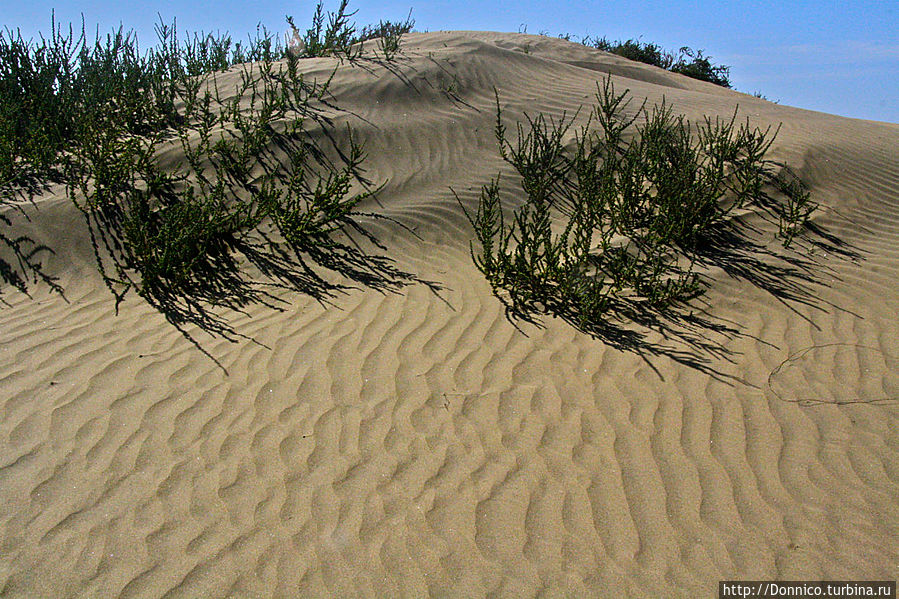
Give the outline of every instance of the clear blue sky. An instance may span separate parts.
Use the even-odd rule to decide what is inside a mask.
[[[402,20],[411,8],[417,31],[469,29],[537,33],[603,36],[613,39],[639,38],[673,50],[685,45],[706,50],[715,63],[732,65],[731,78],[736,90],[760,93],[783,104],[854,117],[899,123],[899,0],[814,1],[763,1],[667,0],[663,2],[585,1],[553,2],[530,0],[444,0],[427,2],[410,0],[350,0],[350,9],[357,9],[356,22],[361,25],[384,19]],[[228,0],[203,2],[108,0],[57,1],[37,0],[0,0],[0,27],[21,29],[28,38],[49,30],[50,10],[55,9],[58,22],[80,24],[82,14],[91,33],[99,25],[102,34],[121,24],[136,31],[143,49],[156,42],[153,26],[159,13],[168,22],[177,17],[180,31],[228,32],[236,39],[244,39],[261,23],[273,31],[282,32],[287,28],[284,17],[292,14],[300,28],[308,26],[316,2]],[[337,0],[328,0],[326,9],[336,9]]]

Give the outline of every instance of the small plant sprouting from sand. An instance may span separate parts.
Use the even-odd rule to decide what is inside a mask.
[[[392,30],[387,32],[383,35],[378,37],[378,47],[386,61],[391,61],[394,59],[400,48],[400,42],[402,34]]]
[[[783,241],[784,247],[790,247],[795,237],[802,232],[803,228],[808,221],[811,215],[817,209],[817,204],[811,200],[811,195],[806,184],[789,169],[785,169],[772,178],[773,184],[786,200],[783,204],[779,206],[778,214],[779,234]]]
[[[814,207],[801,181],[786,178],[784,167],[764,158],[777,133],[736,123],[736,111],[730,120],[708,119],[696,128],[663,103],[648,110],[644,103],[631,118],[625,116],[629,92],[617,93],[609,77],[597,86],[596,102],[586,124],[574,132],[573,149],[567,151],[565,141],[575,119],[564,115],[558,121],[542,116],[528,117],[527,127],[518,124],[516,143],[508,139],[498,95],[495,133],[503,159],[515,168],[527,200],[508,223],[504,220],[499,177],[483,187],[476,213],[465,212],[476,234],[478,249],[472,243],[472,258],[512,314],[522,316],[541,311],[562,314],[582,328],[593,329],[612,312],[635,315],[647,309],[663,312],[703,293],[705,285],[693,267],[714,243],[713,239],[736,211],[750,206],[774,212],[780,220],[783,244],[787,247],[801,230]],[[765,189],[772,187],[786,196],[786,203],[772,202]]]

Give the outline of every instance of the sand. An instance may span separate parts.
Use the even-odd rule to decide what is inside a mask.
[[[409,35],[395,63],[340,67],[333,82],[337,127],[350,122],[368,149],[368,176],[387,185],[379,196],[383,212],[416,231],[419,239],[387,221],[364,220],[400,266],[443,286],[439,295],[417,284],[392,295],[364,288],[337,299],[333,308],[294,294],[282,313],[258,305],[228,321],[251,340],[234,343],[193,331],[216,365],[140,299],[131,296],[115,315],[114,302],[96,272],[82,218],[57,188],[38,198],[17,227],[56,249],[46,266],[65,288],[65,298],[38,284],[29,297],[5,289],[0,317],[0,597],[292,597],[296,596],[713,597],[720,579],[898,579],[899,571],[899,125],[856,120],[782,106],[557,39],[519,34],[452,32]],[[791,302],[744,278],[713,270],[710,291],[696,306],[732,333],[703,332],[718,349],[693,366],[670,351],[654,354],[594,340],[553,317],[514,326],[469,257],[471,230],[450,188],[472,209],[481,185],[507,168],[493,138],[495,86],[510,124],[539,112],[558,117],[592,103],[596,82],[608,73],[639,100],[665,101],[691,118],[739,113],[760,126],[783,124],[771,154],[795,166],[821,205],[812,222],[845,243],[842,253],[817,250],[814,276]],[[329,73],[332,58],[303,62],[310,75]],[[678,349],[678,342],[649,331],[646,341]],[[748,214],[770,241],[777,226]]]

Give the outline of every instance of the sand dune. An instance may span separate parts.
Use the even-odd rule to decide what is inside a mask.
[[[519,34],[451,32],[408,35],[397,61],[341,66],[332,82],[337,130],[349,122],[368,150],[367,175],[385,184],[378,209],[415,231],[419,239],[388,221],[365,221],[403,268],[444,287],[439,295],[419,284],[395,294],[362,289],[339,298],[329,309],[306,297],[288,295],[283,313],[259,306],[228,320],[251,340],[234,343],[195,332],[210,360],[151,308],[132,297],[114,314],[114,302],[97,274],[81,216],[56,189],[37,199],[21,229],[56,249],[47,266],[64,284],[65,298],[37,286],[29,298],[7,290],[0,323],[0,597],[568,596],[673,597],[713,596],[719,579],[899,579],[899,157],[899,125],[849,119],[778,105],[557,39]],[[783,124],[771,153],[795,166],[821,206],[813,221],[846,244],[844,254],[819,252],[817,280],[802,285],[798,301],[782,301],[758,285],[718,271],[700,309],[735,332],[706,334],[721,349],[697,369],[669,355],[618,349],[551,317],[515,328],[469,258],[470,227],[449,189],[474,208],[481,185],[507,169],[493,137],[495,87],[510,123],[541,112],[558,117],[592,103],[597,81],[609,73],[638,100],[665,101],[692,119],[738,112],[760,126]],[[304,61],[310,75],[325,76],[335,64],[330,58]],[[677,348],[677,342],[649,331],[647,341]]]

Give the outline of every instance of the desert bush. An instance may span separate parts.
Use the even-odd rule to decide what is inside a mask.
[[[356,33],[356,27],[351,18],[357,11],[348,12],[348,0],[342,0],[335,13],[325,12],[322,0],[317,4],[312,21],[312,26],[306,31],[305,35],[300,35],[291,15],[287,17],[287,21],[295,36],[302,40],[303,54],[307,57],[320,57],[333,55],[350,59],[358,58],[361,54],[362,48],[361,43],[352,49],[360,41]]]
[[[83,21],[79,34],[70,23],[65,31],[51,14],[51,33],[37,42],[23,38],[20,31],[0,30],[0,194],[8,195],[11,188],[31,178],[44,179],[60,168],[60,153],[76,141],[85,128],[99,121],[125,120],[127,133],[143,135],[170,127],[181,118],[175,108],[179,92],[198,86],[198,77],[249,62],[270,62],[285,59],[288,48],[262,26],[245,43],[233,42],[231,36],[196,33],[179,40],[176,22],[156,24],[157,44],[141,55],[135,35],[121,28],[91,42],[86,35]],[[401,36],[414,25],[411,15],[403,22],[381,21],[378,26],[367,26],[357,35],[347,0],[343,0],[335,13],[325,13],[321,1],[316,7],[311,28],[301,36],[290,16],[288,22],[305,47],[302,56],[359,57],[362,41],[379,37],[383,54],[392,58],[398,50]]]
[[[72,89],[69,71],[74,50],[71,35],[64,39],[53,22],[53,37],[39,46],[23,39],[20,32],[0,31],[0,191],[6,191],[10,185],[21,180],[28,171],[44,173],[54,164],[58,150],[71,135],[73,114],[71,97]]]
[[[298,55],[309,57],[328,56],[332,55],[351,60],[361,58],[364,42],[378,38],[378,45],[384,58],[391,61],[399,50],[402,35],[411,31],[414,23],[410,12],[406,19],[400,22],[380,21],[378,25],[367,25],[358,31],[352,20],[357,11],[348,12],[348,0],[342,0],[336,12],[325,12],[323,2],[319,2],[316,7],[311,28],[303,35],[295,24],[292,17],[288,16],[287,20],[292,32],[291,39]]]
[[[360,36],[360,41],[374,38],[378,38],[378,47],[385,59],[389,61],[393,59],[399,50],[402,36],[411,31],[414,25],[414,21],[411,17],[411,10],[405,21],[396,23],[388,21],[382,21],[375,27],[368,27],[364,28]]]
[[[137,136],[109,122],[89,130],[83,144],[75,149],[67,173],[69,196],[83,212],[91,232],[98,268],[118,304],[133,290],[179,327],[191,322],[212,333],[228,335],[231,331],[215,310],[222,308],[239,310],[251,303],[275,304],[271,286],[299,291],[324,300],[348,286],[323,275],[325,270],[376,288],[395,289],[411,276],[394,268],[388,258],[367,253],[351,237],[358,233],[378,247],[382,247],[356,223],[359,203],[376,193],[362,176],[363,149],[347,134],[348,147],[334,148],[342,157],[335,160],[312,139],[311,128],[331,126],[322,111],[327,84],[307,81],[299,71],[297,56],[278,64],[268,61],[242,67],[240,85],[228,99],[222,99],[217,82],[208,79],[186,104],[179,121],[163,131]],[[162,143],[179,143],[186,159],[181,167],[163,170],[156,154]]]
[[[333,147],[330,155],[313,141],[309,128],[331,128],[323,111],[328,83],[307,82],[300,73],[297,53],[290,52],[261,26],[247,44],[233,43],[229,36],[195,34],[179,41],[176,24],[157,24],[158,45],[141,55],[135,37],[122,29],[88,43],[82,22],[80,37],[57,26],[51,16],[52,35],[36,43],[24,40],[19,32],[0,35],[0,204],[8,204],[13,193],[32,177],[41,181],[53,173],[66,184],[69,197],[84,213],[93,240],[98,269],[119,303],[132,290],[163,312],[177,326],[192,321],[213,332],[227,332],[225,322],[208,309],[272,300],[265,287],[247,274],[247,263],[269,280],[268,284],[298,289],[324,299],[347,286],[321,275],[315,265],[378,288],[395,288],[407,274],[395,269],[388,258],[364,252],[359,244],[336,241],[341,235],[360,235],[377,247],[382,247],[356,223],[358,204],[375,193],[363,176],[364,151],[347,134],[347,147]],[[356,37],[345,0],[327,22],[320,2],[306,39],[308,54],[350,56]],[[37,247],[27,238],[0,230],[0,242],[12,250],[13,262],[0,261],[0,276],[23,291],[29,277],[45,278],[36,257],[50,248]],[[223,100],[214,73],[242,63],[241,82],[231,100]],[[157,158],[158,149],[173,142],[181,145],[186,159],[180,168],[163,170]],[[382,23],[378,30],[396,38],[413,22]],[[11,226],[11,219],[0,213],[0,225]]]
[[[120,28],[102,38],[98,35],[92,44],[87,40],[83,22],[80,35],[75,36],[71,24],[66,34],[51,17],[51,35],[37,43],[22,38],[21,33],[0,32],[0,144],[4,151],[0,160],[0,185],[18,183],[25,171],[43,175],[59,164],[59,152],[77,142],[85,130],[113,120],[130,134],[143,135],[172,126],[181,118],[174,107],[180,89],[191,85],[189,79],[248,61],[280,59],[285,50],[262,28],[248,45],[232,44],[229,36],[195,35],[183,43],[178,42],[176,24],[157,24],[158,45],[142,55],[139,51],[136,36]]]
[[[696,79],[709,82],[727,88],[732,88],[729,78],[730,66],[716,65],[711,63],[711,58],[704,55],[703,50],[693,50],[688,47],[681,47],[677,60],[670,68],[671,71]]]
[[[396,22],[388,21],[379,21],[378,25],[368,25],[362,28],[359,37],[360,42],[378,38],[391,37],[401,38],[401,36],[412,31],[416,21],[411,16],[411,9],[405,20]]]
[[[565,115],[557,121],[540,115],[518,125],[515,143],[508,138],[497,93],[495,133],[502,158],[514,168],[526,199],[508,223],[503,215],[499,177],[483,187],[477,210],[472,214],[462,206],[476,234],[471,246],[472,259],[513,315],[545,311],[562,314],[588,330],[615,309],[626,314],[648,309],[663,311],[703,293],[705,283],[694,270],[695,259],[704,254],[733,211],[749,206],[776,212],[781,222],[781,238],[786,247],[800,231],[814,208],[801,181],[785,178],[783,166],[764,158],[778,132],[736,123],[736,111],[730,119],[707,119],[696,127],[663,103],[647,110],[645,104],[627,118],[628,92],[616,93],[610,77],[597,86],[596,102],[585,125],[574,131],[573,149],[566,151],[565,141],[576,119]],[[779,191],[787,201],[773,202],[766,189]]]
[[[630,59],[669,70],[674,63],[674,56],[669,52],[664,51],[659,45],[651,43],[644,43],[634,39],[612,42],[605,38],[592,38],[588,36],[582,42],[583,44]]]
[[[120,29],[89,43],[83,22],[78,36],[71,24],[65,31],[51,15],[51,34],[37,42],[23,39],[20,31],[0,31],[0,208],[14,209],[13,197],[33,195],[48,180],[62,181],[74,155],[85,155],[98,137],[121,136],[141,136],[151,139],[161,132],[182,124],[183,116],[176,108],[177,102],[195,97],[200,83],[200,76],[248,60],[274,59],[284,52],[265,31],[246,46],[232,43],[227,36],[195,36],[184,43],[178,43],[176,25],[157,24],[158,46],[141,55],[134,34]],[[49,280],[42,274],[38,255],[50,251],[11,231],[0,233],[0,240],[14,256],[14,263],[0,262],[4,281],[22,289],[29,279]],[[10,219],[4,215],[0,224],[10,227]]]
[[[633,60],[645,63],[696,79],[707,81],[726,88],[732,87],[729,77],[730,67],[722,65],[716,65],[711,62],[711,57],[706,56],[703,50],[694,50],[688,47],[682,47],[676,54],[665,50],[659,45],[652,43],[647,43],[634,39],[623,41],[619,40],[612,42],[605,38],[593,38],[588,36],[581,40],[583,44]]]

